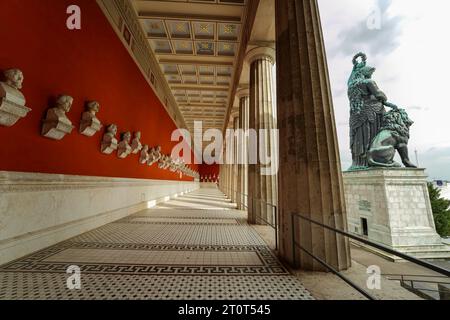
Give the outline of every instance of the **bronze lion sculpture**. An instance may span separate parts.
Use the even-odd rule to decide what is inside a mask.
[[[404,109],[395,108],[383,115],[382,126],[372,142],[368,154],[367,152],[368,162],[370,167],[389,167],[393,168],[402,166],[393,160],[397,150],[405,167],[412,168],[417,168],[409,159],[408,145],[410,128],[414,122],[409,117],[407,113]]]

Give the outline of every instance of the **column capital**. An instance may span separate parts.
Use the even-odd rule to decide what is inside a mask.
[[[272,64],[275,64],[276,58],[276,52],[274,48],[268,47],[256,47],[247,52],[246,59],[246,60],[250,65],[255,61],[259,59],[268,58]]]
[[[233,122],[235,118],[239,118],[239,110],[237,110],[233,109],[230,115],[230,123],[234,123]]]
[[[246,97],[249,97],[250,95],[250,91],[248,87],[247,85],[247,87],[243,87],[239,88],[236,92],[236,97],[239,99]]]

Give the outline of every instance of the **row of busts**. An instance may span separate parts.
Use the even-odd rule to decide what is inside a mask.
[[[56,100],[54,107],[48,109],[45,117],[43,120],[42,130],[41,134],[45,137],[56,140],[61,140],[68,134],[70,134],[75,127],[72,125],[72,121],[67,117],[67,114],[71,109],[73,102],[73,97],[66,95],[60,95]],[[96,116],[96,114],[100,109],[100,104],[95,101],[88,101],[85,106],[85,110],[82,114],[80,122],[79,133],[86,136],[91,137],[97,133],[102,128],[102,124]]]
[[[215,175],[204,175],[206,176],[201,176],[200,178],[200,182],[215,183],[219,182],[218,181],[218,177]]]
[[[24,117],[32,110],[26,106],[26,99],[20,90],[22,89],[24,78],[22,71],[18,69],[9,69],[4,72],[5,81],[0,82],[0,125],[10,127],[16,124],[20,119]],[[72,122],[67,116],[73,104],[73,97],[66,95],[59,95],[56,100],[53,107],[48,109],[42,122],[42,127],[41,134],[45,137],[56,140],[61,140],[74,129]],[[90,137],[100,130],[102,126],[100,122],[96,117],[96,113],[99,112],[100,106],[98,102],[92,101],[86,103],[86,108],[81,117],[79,132],[84,135]]]
[[[136,132],[132,140],[132,132],[125,132],[120,135],[120,140],[117,139],[118,128],[116,124],[112,124],[107,127],[101,143],[101,152],[105,154],[111,154],[117,150],[117,156],[123,160],[132,154],[139,154],[139,163],[145,165],[151,166],[157,163],[158,167],[163,170],[169,170],[172,172],[176,172],[191,177],[198,177],[198,173],[191,169],[180,159],[174,160],[170,156],[162,154],[160,145],[150,149],[149,145],[143,144],[141,142],[141,132]]]
[[[134,138],[132,142],[131,141],[132,136],[130,132],[126,132],[121,134],[121,138],[119,143],[116,137],[118,130],[116,124],[112,124],[107,127],[101,143],[101,152],[104,154],[112,154],[116,149],[118,152],[118,157],[122,159],[126,158],[131,154],[136,154],[140,152],[143,147],[140,141],[141,136],[141,132],[136,132]]]
[[[119,158],[123,159],[127,158],[130,154],[136,154],[140,153],[139,163],[151,166],[157,163],[160,169],[168,170],[192,177],[198,178],[199,174],[187,166],[180,160],[174,160],[169,156],[161,154],[161,147],[157,147],[150,149],[148,145],[142,145],[141,140],[141,132],[135,132],[133,140],[130,132],[122,133],[119,142],[116,137],[118,130],[116,125],[112,124],[107,127],[101,143],[101,152],[105,154],[111,154],[116,150]],[[24,78],[22,71],[18,69],[9,69],[4,72],[5,81],[0,82],[0,125],[10,127],[17,123],[20,119],[25,117],[32,110],[26,106],[26,100],[21,91]],[[59,95],[54,103],[54,106],[48,109],[42,122],[42,128],[41,132],[42,136],[50,139],[59,140],[63,139],[66,135],[72,133],[74,127],[67,114],[71,109],[74,99],[68,95]],[[100,109],[100,104],[95,101],[88,101],[85,106],[85,111],[82,113],[80,122],[79,133],[86,136],[91,137],[101,130],[102,124],[96,115]]]

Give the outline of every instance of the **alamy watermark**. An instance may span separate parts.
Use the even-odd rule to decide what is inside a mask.
[[[379,266],[373,265],[368,267],[366,273],[369,275],[366,284],[368,289],[373,290],[381,290],[381,269]]]
[[[228,164],[251,165],[259,164],[261,167],[261,175],[276,175],[279,168],[279,161],[278,157],[279,151],[279,133],[278,129],[263,129],[259,130],[251,129],[246,130],[240,129],[227,129],[224,136],[219,129],[210,129],[203,131],[202,121],[194,121],[194,137],[192,137],[189,131],[185,129],[177,129],[172,133],[171,140],[178,143],[172,150],[171,157],[174,159],[180,159],[186,164]],[[192,159],[190,150],[194,150],[195,155]],[[191,145],[193,140],[194,146]]]
[[[72,265],[67,268],[66,273],[70,276],[68,276],[66,281],[66,285],[69,290],[81,290],[81,271],[80,267],[75,265]]]
[[[70,5],[69,7],[68,5],[66,12],[69,16],[66,21],[66,25],[69,30],[81,30],[81,9],[79,6],[75,5]]]

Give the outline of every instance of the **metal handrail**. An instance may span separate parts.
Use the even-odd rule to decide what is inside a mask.
[[[385,252],[399,257],[405,260],[412,262],[421,266],[449,277],[450,275],[450,270],[445,269],[414,257],[396,251],[392,249],[356,235],[350,233],[346,231],[338,229],[304,216],[297,213],[292,213],[292,232],[293,254],[294,267],[296,264],[296,247],[303,251],[330,271],[346,282],[349,285],[370,300],[376,300],[376,298],[341,273],[332,266],[310,252],[299,244],[296,240],[295,225],[295,219],[298,218],[302,219],[352,239],[363,243]]]
[[[420,283],[430,284],[434,284],[449,285],[450,283],[445,282],[433,281],[420,280],[406,279],[389,279],[388,277],[389,280],[393,280],[405,282]]]
[[[293,260],[294,268],[296,265],[296,252],[295,248],[297,247],[319,263],[335,275],[342,279],[345,282],[354,289],[370,300],[377,300],[377,298],[372,295],[368,292],[359,286],[332,266],[310,252],[296,241],[295,224],[295,217],[303,217],[297,214],[296,214],[292,214],[291,218],[292,220],[292,232],[293,254]]]
[[[267,225],[271,227],[275,230],[275,248],[277,251],[278,247],[278,207],[275,205],[258,198],[252,197],[247,194],[242,193],[232,189],[233,188],[226,188],[225,186],[226,191],[230,191],[229,192],[234,194],[234,195],[237,200],[237,195],[241,196],[242,197],[246,197],[247,201],[247,204],[243,206],[248,210],[249,208],[249,200],[251,199],[253,208],[255,207],[254,202],[257,201],[267,206],[269,206],[273,208],[273,218],[274,222],[273,224],[266,220],[261,217],[258,216],[257,219],[263,222]],[[221,190],[221,191],[225,193],[228,193]]]
[[[444,275],[450,278],[450,270],[441,267],[411,256],[397,251],[385,246],[378,243],[373,242],[369,240],[343,230],[340,230],[317,221],[313,220],[308,217],[303,216],[299,214],[293,214],[293,217],[298,217],[302,219],[323,227],[327,229],[368,245],[375,248],[396,256],[436,272]]]
[[[427,262],[397,251],[383,245],[374,242],[343,230],[337,229],[297,213],[292,213],[292,233],[294,267],[296,263],[296,255],[295,248],[297,247],[326,268],[364,296],[372,301],[378,299],[356,284],[351,280],[333,267],[303,247],[296,241],[295,226],[295,217],[299,218],[320,226],[326,229],[330,230],[354,240],[358,241],[372,247],[416,264],[443,275],[446,277],[450,277],[450,270],[438,266]],[[272,206],[275,210],[275,225],[272,224],[260,217],[258,218],[276,230],[276,246],[278,249],[278,231],[277,206],[267,202],[261,199],[257,199],[229,188],[224,188],[234,193],[237,200],[237,195],[247,197],[247,205],[245,206],[248,210],[248,201],[250,197],[252,201],[257,200],[267,205]],[[428,277],[443,277],[441,276],[430,276]]]
[[[413,277],[430,278],[448,278],[447,276],[437,275],[415,275],[409,274],[409,275],[391,274],[382,274],[383,276],[390,277],[402,277],[400,276],[407,277]]]
[[[430,278],[428,279],[435,278],[439,279],[443,278],[448,279],[448,277],[442,276],[435,276],[427,275],[429,276],[408,275],[390,275],[382,274],[389,280],[399,281],[406,282],[424,283],[429,284],[435,284],[450,285],[450,282],[434,281],[429,280],[413,279],[414,278],[426,278],[424,279]]]
[[[446,294],[449,292],[447,291],[439,290],[424,288],[420,288],[414,285],[415,282],[410,280],[404,280],[406,281],[401,280],[400,281],[402,284],[402,286],[407,286],[414,290],[421,292],[431,292],[438,293],[439,295],[442,293]],[[419,283],[421,283],[420,281]],[[435,284],[434,282],[433,284]]]

